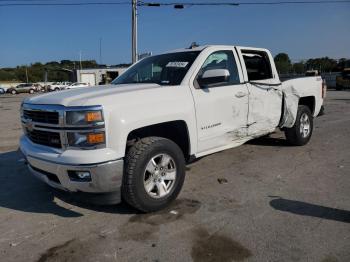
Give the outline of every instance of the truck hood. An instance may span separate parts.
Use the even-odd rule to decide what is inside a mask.
[[[59,105],[68,106],[77,106],[92,105],[96,105],[108,97],[115,97],[119,94],[133,92],[137,93],[143,90],[161,88],[162,86],[155,84],[125,84],[123,85],[107,85],[91,87],[85,87],[55,92],[44,94],[24,99],[24,103],[37,104]]]

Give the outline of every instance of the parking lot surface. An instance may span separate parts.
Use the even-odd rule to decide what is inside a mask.
[[[325,106],[326,115],[316,119],[313,136],[309,144],[303,147],[290,147],[285,142],[283,133],[279,132],[250,142],[240,147],[205,157],[188,166],[187,177],[182,191],[175,203],[165,210],[151,214],[141,214],[124,204],[113,206],[95,206],[84,203],[70,195],[52,189],[29,174],[17,150],[19,137],[22,133],[19,121],[19,109],[21,100],[28,95],[0,95],[0,261],[196,261],[320,261],[325,262],[350,261],[350,91],[329,91]]]

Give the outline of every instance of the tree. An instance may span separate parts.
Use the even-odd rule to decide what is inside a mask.
[[[276,65],[277,71],[281,74],[285,74],[290,73],[292,66],[291,61],[288,55],[289,54],[283,53],[278,53],[274,58],[275,63]]]
[[[337,61],[333,59],[331,59],[327,57],[321,57],[323,58],[319,58],[311,59],[307,60],[306,65],[307,69],[310,70],[318,70],[321,72],[330,72],[337,71]]]
[[[345,68],[350,67],[350,60],[349,60],[345,58],[340,58],[342,59],[339,59],[337,66],[337,71],[341,71]]]
[[[300,74],[304,74],[306,70],[305,69],[305,64],[302,60],[301,62],[294,63],[292,66],[293,70],[293,73]]]

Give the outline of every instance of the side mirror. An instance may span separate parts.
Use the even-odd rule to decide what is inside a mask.
[[[215,86],[215,85],[228,83],[230,78],[230,72],[226,69],[212,69],[204,71],[204,73],[197,78],[198,83],[200,87],[206,87]]]

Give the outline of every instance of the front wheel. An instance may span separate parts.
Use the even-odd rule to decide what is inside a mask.
[[[13,94],[13,95],[17,94],[16,90],[11,90],[11,94]]]
[[[310,110],[307,106],[303,105],[299,105],[296,120],[293,127],[285,129],[285,135],[287,140],[289,144],[297,146],[301,146],[307,144],[309,141],[312,135],[313,129],[313,118],[312,114]]]
[[[178,195],[182,187],[185,176],[185,160],[182,152],[178,145],[168,139],[157,137],[148,137],[137,141],[130,149],[127,154],[125,161],[125,170],[123,179],[122,194],[124,200],[135,208],[143,212],[152,212],[162,209],[171,203]]]
[[[33,88],[32,90],[31,88],[29,91],[30,94],[33,94],[34,92]]]

